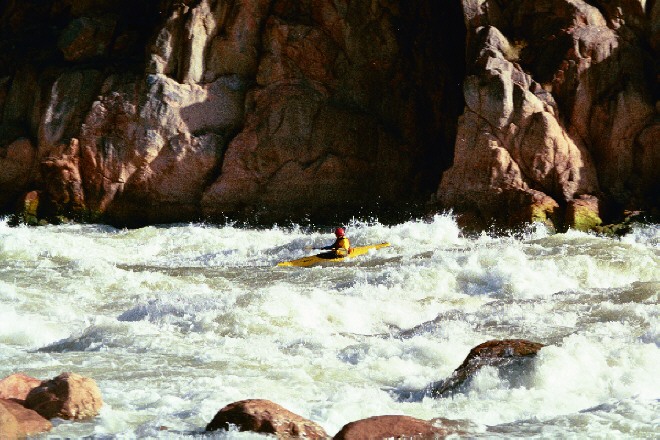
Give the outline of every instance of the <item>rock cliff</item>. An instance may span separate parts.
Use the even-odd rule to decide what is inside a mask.
[[[132,226],[167,222],[240,218],[265,222],[383,215],[423,204],[427,210],[454,209],[466,223],[485,227],[494,220],[508,226],[538,219],[552,224],[593,226],[624,209],[657,208],[658,120],[658,52],[660,48],[660,2],[637,0],[468,0],[447,2],[378,0],[149,0],[140,2],[98,0],[0,1],[0,208],[3,213],[22,212],[25,220],[68,218]]]

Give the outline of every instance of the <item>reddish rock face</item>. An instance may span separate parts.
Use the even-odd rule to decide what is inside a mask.
[[[499,6],[492,2],[464,2],[468,29],[468,73],[464,85],[466,108],[460,120],[453,166],[444,174],[436,196],[442,204],[481,218],[481,227],[493,221],[509,226],[541,215],[549,223],[587,229],[601,222],[603,201],[621,203],[640,203],[651,187],[649,171],[636,158],[648,152],[643,134],[656,125],[657,112],[648,81],[643,76],[646,61],[638,44],[646,38],[647,17],[638,2],[591,2],[558,0],[536,1],[518,0]],[[532,191],[554,200],[555,209],[541,213],[534,206]]]
[[[35,149],[29,139],[21,138],[14,141],[5,147],[0,146],[0,207],[7,205],[15,204],[18,196],[28,185],[30,181],[30,175],[34,166],[36,153]]]
[[[458,426],[455,422],[438,419],[431,421],[422,420],[407,416],[397,415],[383,415],[360,420],[349,423],[342,428],[333,438],[336,440],[364,440],[394,438],[417,438],[421,439],[430,438],[441,438],[453,434],[466,434]]]
[[[43,217],[63,216],[126,225],[246,217],[267,221],[369,216],[402,209],[406,204],[427,204],[462,214],[465,221],[483,227],[495,221],[506,226],[537,220],[556,226],[598,223],[609,207],[633,209],[657,208],[657,108],[654,94],[658,52],[658,5],[634,1],[539,0],[439,2],[435,0],[373,2],[340,2],[332,0],[147,1],[136,3],[89,0],[84,2],[28,0],[10,3],[0,14],[0,214],[14,208],[22,194],[38,190]],[[589,217],[595,221],[576,223],[574,219]]]
[[[540,349],[545,346],[543,344],[521,339],[508,339],[504,340],[492,340],[481,344],[473,348],[463,362],[452,374],[449,378],[443,381],[433,384],[428,388],[428,392],[435,397],[443,397],[458,390],[461,385],[485,366],[492,366],[502,368],[506,368],[511,366],[518,361],[534,357]]]
[[[11,185],[23,178],[24,192],[35,188],[44,196],[41,205],[52,216],[61,215],[129,225],[268,213],[269,220],[313,216],[370,214],[373,207],[396,210],[396,205],[426,200],[437,184],[444,163],[443,148],[451,149],[453,120],[462,107],[459,88],[461,66],[456,74],[441,63],[441,53],[463,54],[459,5],[441,8],[430,2],[378,5],[373,8],[361,2],[338,3],[326,0],[250,0],[238,2],[146,2],[140,7],[153,13],[150,41],[140,40],[146,28],[134,28],[136,12],[122,3],[87,2],[71,6],[55,0],[35,16],[57,35],[56,41],[41,41],[32,49],[56,63],[66,59],[72,69],[26,66],[23,73],[6,69],[13,81],[0,81],[0,105],[6,109],[0,127],[11,125],[36,142],[34,161],[24,164],[8,154],[7,170],[16,169],[4,179]],[[20,30],[37,5],[28,1],[12,5],[0,19],[3,29]],[[453,25],[437,26],[437,21],[449,13]],[[130,57],[146,49],[148,59],[137,62]],[[14,62],[20,57],[8,51],[1,55]],[[128,64],[134,69],[103,67]],[[68,147],[77,138],[77,153]],[[19,194],[8,196],[8,207]]]
[[[213,431],[221,429],[229,429],[230,425],[236,426],[240,431],[250,431],[267,434],[274,434],[279,438],[297,438],[301,437],[315,439],[325,439],[330,438],[319,425],[287,410],[279,405],[267,400],[253,399],[233,403],[221,409],[207,426],[205,431]]]
[[[6,439],[21,438],[46,432],[52,430],[52,423],[34,411],[23,406],[13,401],[2,399],[0,397],[0,438]]]
[[[97,415],[103,403],[99,388],[93,380],[74,373],[63,373],[51,380],[42,382],[41,386],[32,389],[27,396],[25,403],[26,407],[35,411],[47,419],[58,417],[70,420],[91,418]]]
[[[18,422],[14,414],[6,407],[2,404],[2,400],[0,400],[0,437],[4,438],[13,439],[19,437],[19,427]]]
[[[42,380],[28,376],[22,373],[17,373],[0,380],[0,399],[8,399],[20,401],[24,401],[31,390],[41,385]]]

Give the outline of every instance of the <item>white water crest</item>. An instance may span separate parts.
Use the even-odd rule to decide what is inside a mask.
[[[403,414],[423,419],[443,418],[469,421],[471,436],[489,438],[654,438],[660,431],[660,307],[660,226],[640,225],[620,239],[572,231],[553,235],[539,225],[507,236],[465,236],[449,214],[390,226],[356,221],[346,227],[353,246],[389,242],[393,245],[350,260],[306,268],[276,267],[277,262],[302,257],[333,241],[332,231],[293,227],[256,228],[194,224],[155,226],[129,230],[97,225],[9,227],[3,219],[0,226],[0,379],[18,371],[45,380],[69,370],[96,380],[105,403],[99,416],[86,422],[54,421],[55,428],[43,438],[181,438],[200,436],[217,411],[229,403],[250,398],[269,399],[321,425],[332,436],[348,422],[376,415]],[[493,367],[484,367],[461,393],[435,399],[421,392],[428,384],[447,378],[473,347],[490,339],[522,338],[545,344],[527,370],[514,377],[504,377]],[[247,438],[254,434],[214,432],[212,438]]]

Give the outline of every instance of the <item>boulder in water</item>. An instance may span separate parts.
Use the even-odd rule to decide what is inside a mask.
[[[286,438],[305,437],[311,439],[325,439],[330,438],[321,426],[292,412],[269,400],[257,399],[250,399],[232,403],[221,409],[207,426],[205,431],[213,431],[221,429],[229,430],[230,425],[236,426],[241,431],[250,431],[275,435],[279,438]]]
[[[15,373],[0,380],[0,399],[12,400],[21,403],[25,401],[30,391],[42,384],[41,380],[22,373]]]
[[[71,420],[87,419],[97,415],[103,403],[99,388],[94,380],[75,373],[63,373],[49,381],[45,381],[39,386],[30,391],[25,402],[25,406],[36,411],[47,419],[58,417]]]
[[[21,438],[49,431],[53,428],[51,422],[44,418],[36,412],[23,406],[15,401],[0,398],[0,438]]]
[[[436,419],[429,421],[401,415],[383,415],[381,416],[376,416],[348,423],[334,436],[334,440],[363,440],[387,438],[439,438],[454,434],[461,435],[465,433],[457,427],[454,422],[442,419]]]
[[[522,339],[507,339],[505,340],[491,340],[474,347],[463,362],[452,374],[448,379],[430,385],[427,390],[427,393],[434,397],[443,397],[459,390],[461,385],[476,374],[483,366],[493,366],[501,369],[514,368],[514,366],[530,358],[534,357],[539,350],[544,346],[543,344]]]

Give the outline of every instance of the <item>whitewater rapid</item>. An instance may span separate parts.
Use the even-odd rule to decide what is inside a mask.
[[[229,403],[250,398],[269,399],[321,425],[332,436],[347,422],[376,415],[403,414],[423,419],[444,418],[466,420],[475,436],[492,437],[656,438],[660,429],[660,307],[660,226],[638,226],[623,238],[609,238],[573,231],[555,235],[538,225],[507,235],[464,235],[449,214],[390,226],[374,222],[354,222],[346,226],[353,246],[389,241],[393,246],[348,261],[311,268],[276,267],[277,262],[311,254],[307,249],[332,243],[331,228],[276,227],[259,229],[232,225],[163,225],[130,230],[98,225],[67,225],[36,227],[9,227],[4,219],[0,226],[0,378],[19,371],[46,380],[68,370],[95,379],[106,402],[99,416],[86,422],[55,421],[55,428],[44,437],[142,438],[198,437],[218,410]],[[471,348],[490,339],[521,338],[547,344],[533,361],[531,370],[514,379],[501,377],[495,368],[482,368],[464,393],[437,400],[417,393],[430,383],[446,378],[463,360]],[[214,432],[209,438],[248,438],[251,434]]]

